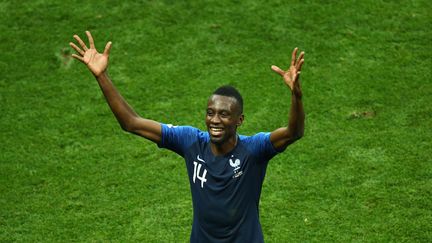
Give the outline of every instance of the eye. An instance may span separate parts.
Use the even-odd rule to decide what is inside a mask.
[[[221,117],[226,118],[227,118],[231,115],[227,112],[222,112],[221,115]]]
[[[211,110],[207,110],[206,114],[208,115],[206,116],[212,116],[213,115],[213,111]]]

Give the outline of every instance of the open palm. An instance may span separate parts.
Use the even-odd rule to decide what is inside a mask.
[[[88,48],[78,35],[74,35],[74,37],[80,45],[82,47],[80,48],[71,41],[70,46],[76,50],[79,55],[73,53],[72,56],[87,65],[90,70],[95,76],[99,76],[101,74],[106,71],[108,64],[110,47],[111,49],[111,42],[107,42],[104,52],[101,54],[96,50],[92,36],[90,32],[86,30],[86,34],[89,40],[90,48]]]

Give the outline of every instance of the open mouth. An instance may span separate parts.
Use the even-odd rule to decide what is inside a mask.
[[[224,129],[219,127],[210,127],[210,129],[209,130],[211,135],[214,136],[219,136],[223,133]]]

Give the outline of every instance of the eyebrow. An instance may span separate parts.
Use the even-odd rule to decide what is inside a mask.
[[[214,108],[209,107],[205,110],[210,111],[208,110],[216,111],[220,113],[224,112],[228,113],[232,113],[232,112],[226,109],[223,109],[217,110]]]

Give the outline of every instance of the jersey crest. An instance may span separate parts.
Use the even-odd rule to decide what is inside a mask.
[[[240,160],[239,159],[235,159],[235,160],[234,162],[231,158],[229,161],[229,162],[231,166],[231,167],[238,168],[240,165]]]
[[[240,171],[240,163],[241,163],[240,159],[235,159],[234,161],[234,155],[231,155],[231,158],[229,159],[229,163],[232,168],[233,166],[233,174],[234,174],[232,178],[236,178],[242,175],[243,173],[243,171]]]

